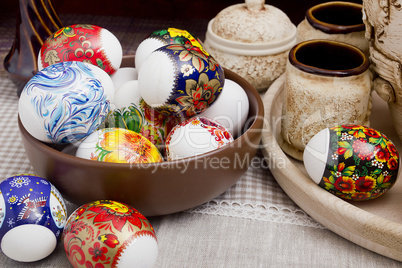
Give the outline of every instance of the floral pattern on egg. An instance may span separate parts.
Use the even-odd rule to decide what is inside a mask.
[[[156,106],[144,96],[145,101],[160,112],[170,116],[175,116],[185,118],[189,118],[202,112],[208,108],[219,96],[223,88],[225,76],[222,68],[217,61],[210,56],[206,54],[198,47],[189,45],[173,44],[156,49],[153,53],[163,53],[168,56],[174,68],[174,81],[169,96],[162,105]],[[143,70],[145,62],[139,74],[139,80],[142,72],[147,72]],[[150,89],[147,88],[140,88],[141,93]],[[152,54],[146,59],[150,60]]]
[[[158,148],[164,145],[167,136],[171,129],[175,126],[178,121],[177,118],[167,116],[150,107],[143,99],[140,99],[138,103],[132,103],[130,106],[117,109],[110,113],[106,121],[106,127],[110,128],[112,127],[128,129],[142,135],[153,143]]]
[[[110,102],[107,96],[105,86],[99,78],[94,66],[80,62],[62,62],[50,66],[40,71],[33,77],[29,81],[22,92],[19,105],[19,111],[22,122],[25,126],[29,124],[29,121],[35,120],[41,124],[32,127],[34,128],[41,128],[46,138],[37,138],[47,142],[62,143],[74,142],[83,138],[96,130],[103,122],[110,109]],[[35,136],[28,127],[28,132]]]
[[[113,74],[119,66],[113,66],[105,49],[101,38],[101,31],[106,31],[106,29],[95,25],[85,24],[77,24],[61,28],[50,36],[43,44],[40,51],[39,65],[43,67],[43,68],[56,63],[66,61],[80,61],[92,64],[102,69],[109,74]],[[111,35],[108,41],[116,41]]]
[[[68,220],[63,233],[64,247],[67,257],[71,264],[75,267],[136,267],[141,263],[147,267],[151,267],[156,260],[158,250],[155,232],[151,224],[142,214],[132,207],[126,204],[110,200],[102,200],[86,204],[80,207],[72,213]],[[127,255],[138,255],[129,263],[122,263],[127,259]]]
[[[350,200],[367,200],[377,198],[386,192],[393,186],[396,181],[399,169],[399,155],[395,146],[385,135],[374,129],[362,126],[354,125],[344,125],[330,128],[330,141],[327,163],[322,179],[319,185],[323,188],[343,199]]]
[[[163,161],[162,157],[158,149],[146,138],[136,132],[120,128],[105,128],[92,134],[93,136],[97,136],[98,142],[96,142],[94,149],[90,154],[89,158],[92,160],[108,162],[123,163],[146,163],[159,162]],[[84,139],[83,146],[86,142]]]
[[[163,29],[155,31],[148,36],[147,38],[152,38],[160,40],[167,45],[170,44],[186,44],[200,48],[203,52],[204,54],[209,55],[204,49],[202,41],[193,35],[189,32],[188,31],[176,28],[166,28],[168,29]]]
[[[212,119],[204,117],[193,117],[175,126],[170,132],[166,140],[165,149],[167,160],[174,160],[182,158],[195,156],[221,147],[234,141],[233,137],[229,131],[222,125],[221,125]]]

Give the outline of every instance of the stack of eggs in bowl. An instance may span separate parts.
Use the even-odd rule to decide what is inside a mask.
[[[132,205],[147,216],[177,212],[206,202],[220,194],[234,184],[245,172],[258,148],[261,135],[263,108],[262,102],[256,90],[246,81],[234,73],[225,69],[205,50],[201,41],[186,31],[172,28],[164,29],[153,32],[137,47],[136,56],[123,56],[121,45],[115,36],[105,29],[92,25],[73,25],[61,29],[52,35],[43,45],[38,58],[39,71],[27,84],[21,94],[19,105],[19,125],[27,154],[36,173],[46,178],[56,186],[66,199],[78,204],[104,199],[116,200]]]

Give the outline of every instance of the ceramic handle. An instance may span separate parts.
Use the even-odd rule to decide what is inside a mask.
[[[246,6],[248,10],[257,12],[263,9],[265,4],[265,0],[245,0]]]

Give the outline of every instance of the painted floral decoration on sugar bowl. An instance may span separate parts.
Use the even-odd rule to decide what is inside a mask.
[[[330,128],[330,136],[327,166],[324,172],[323,177],[319,185],[330,192],[346,200],[367,200],[377,198],[389,190],[395,183],[398,175],[399,165],[399,154],[394,144],[382,133],[372,128],[356,125],[343,125]]]
[[[103,200],[85,204],[72,213],[67,222],[63,235],[65,251],[70,262],[75,267],[152,267],[156,260],[158,251],[157,241],[154,229],[149,222],[142,214],[132,207],[126,204],[110,200]],[[141,263],[143,266],[136,266]]]
[[[20,261],[35,261],[43,258],[47,256],[54,250],[61,235],[67,219],[67,210],[63,198],[57,189],[49,182],[43,178],[32,174],[18,174],[3,180],[0,184],[0,230],[1,250],[10,258]]]
[[[139,81],[140,91],[145,101],[150,105],[159,111],[166,114],[180,117],[189,118],[200,113],[206,109],[217,99],[221,92],[223,87],[225,78],[223,69],[216,60],[209,55],[204,53],[199,47],[188,45],[174,44],[162,47],[156,50],[149,56],[142,66],[139,73]],[[168,57],[174,69],[174,74],[173,82],[169,96],[162,105],[156,106],[142,93],[155,94],[153,87],[146,86],[140,81],[150,80],[155,79],[156,74],[151,72],[151,70],[144,70],[147,61],[159,61],[161,56],[159,53]],[[147,78],[140,77],[146,72],[148,72]]]

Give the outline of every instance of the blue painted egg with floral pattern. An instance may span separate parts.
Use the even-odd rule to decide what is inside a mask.
[[[386,193],[395,183],[398,177],[399,167],[399,154],[393,142],[382,133],[372,128],[358,125],[340,125],[333,127],[324,129],[315,135],[308,143],[304,151],[303,159],[306,170],[314,182],[331,193],[343,199],[357,201],[374,199]]]
[[[44,258],[51,254],[55,248],[61,235],[67,219],[67,213],[64,201],[58,190],[48,181],[38,176],[29,174],[18,174],[3,180],[0,184],[0,229],[1,251],[7,256],[12,259],[23,262],[30,262],[39,260]]]
[[[198,47],[186,44],[174,44],[161,47],[150,54],[144,61],[138,74],[138,86],[140,94],[147,104],[153,108],[165,114],[185,118],[189,118],[202,112],[212,105],[219,96],[222,90],[225,80],[223,68],[219,64],[214,58],[204,52]]]
[[[68,143],[77,141],[87,136],[96,130],[103,122],[110,109],[110,104],[112,103],[114,95],[114,88],[112,80],[106,72],[94,65],[83,62],[73,62],[56,63],[41,70],[28,81],[21,94],[19,101],[19,117],[26,130],[37,139],[45,142],[56,143]]]

